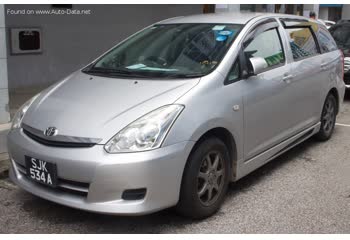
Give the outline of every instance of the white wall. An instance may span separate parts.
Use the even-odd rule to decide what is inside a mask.
[[[7,66],[6,41],[5,17],[4,16],[4,5],[0,4],[0,124],[9,122],[10,118],[8,110],[8,103],[9,99],[8,92],[8,87]]]
[[[320,7],[319,10],[319,14],[318,18],[325,20],[328,20],[328,7]]]
[[[216,13],[229,12],[240,12],[240,4],[216,4],[215,7],[215,11]],[[275,5],[273,4],[267,4],[266,11],[266,12],[274,12],[275,8]],[[262,9],[263,5],[261,4],[257,4],[256,7],[256,11],[259,12],[264,12],[265,10]]]
[[[8,28],[15,27],[40,27],[42,31],[42,42],[43,54],[21,55],[8,55],[8,71],[10,92],[13,89],[49,85],[65,77],[72,72],[86,65],[107,50],[131,34],[155,22],[168,18],[179,16],[202,13],[203,6],[199,4],[195,5],[188,4],[180,5],[106,5],[83,5],[73,4],[73,10],[82,9],[92,10],[90,15],[16,15],[6,14],[6,25]],[[52,9],[51,5],[5,5],[5,9]]]
[[[303,14],[305,17],[305,12],[309,13],[311,11],[315,12],[318,19],[319,17],[319,4],[304,4],[303,6],[304,14]],[[308,13],[306,17],[309,17]]]
[[[342,13],[342,19],[350,19],[350,4],[343,4]]]
[[[215,7],[215,13],[230,12],[240,12],[240,4],[216,4]]]

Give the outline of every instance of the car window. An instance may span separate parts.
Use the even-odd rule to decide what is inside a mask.
[[[292,28],[286,28],[286,30],[288,34],[290,39],[289,39],[292,52],[294,60],[298,60],[306,57],[310,57],[315,55],[318,54],[318,51],[316,43],[310,28],[308,27],[294,27]]]
[[[230,84],[231,83],[240,79],[240,65],[238,60],[236,60],[231,69],[228,75],[227,80]]]
[[[320,47],[322,52],[329,52],[333,51],[337,49],[337,46],[333,38],[329,32],[329,31],[321,27],[320,27],[317,36],[318,34],[318,39]]]
[[[285,58],[282,46],[279,35],[277,31],[277,27],[263,32],[251,39],[245,42],[244,53],[247,59],[254,57],[260,57],[264,58],[270,68],[285,62]]]

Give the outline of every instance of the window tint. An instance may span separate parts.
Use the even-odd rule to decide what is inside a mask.
[[[288,32],[290,39],[289,38],[292,51],[293,57],[296,60],[303,58],[312,56],[318,54],[318,50],[316,45],[315,40],[309,27],[302,27],[298,28],[287,28],[286,31]]]
[[[238,60],[237,59],[230,71],[227,78],[227,81],[230,83],[240,79],[240,65]]]
[[[264,58],[270,68],[271,67],[283,63],[285,60],[281,42],[276,28],[274,28],[261,33],[253,38],[245,42],[244,54],[248,59],[254,57],[260,57]]]
[[[329,52],[333,51],[337,49],[337,46],[333,38],[328,31],[329,30],[323,29],[325,28],[320,27],[318,33],[318,39],[320,47],[322,52]]]

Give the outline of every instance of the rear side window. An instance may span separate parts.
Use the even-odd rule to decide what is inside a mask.
[[[286,30],[289,36],[290,45],[291,47],[294,60],[298,60],[309,57],[313,56],[319,53],[318,50],[312,31],[310,27],[287,27]]]
[[[325,29],[322,27],[320,27],[317,36],[318,34],[318,39],[319,43],[322,53],[330,52],[336,50],[337,48],[337,46],[333,38],[329,32],[329,31]]]
[[[267,63],[269,67],[273,67],[282,63],[284,63],[285,59],[279,35],[277,31],[277,27],[263,32],[256,36],[252,40],[245,43],[244,50],[245,57],[248,59],[254,57],[260,57],[264,58]]]

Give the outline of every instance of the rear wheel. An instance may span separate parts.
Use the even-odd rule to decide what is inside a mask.
[[[336,120],[336,112],[337,106],[336,99],[333,94],[329,94],[326,99],[324,105],[321,118],[321,124],[320,131],[316,134],[316,138],[321,141],[325,141],[329,139],[332,135],[334,128]]]
[[[215,213],[220,207],[224,199],[228,185],[230,173],[229,155],[226,145],[220,140],[216,138],[208,138],[201,142],[190,156],[184,172],[181,189],[179,202],[177,206],[177,211],[182,215],[193,218],[205,218]]]

